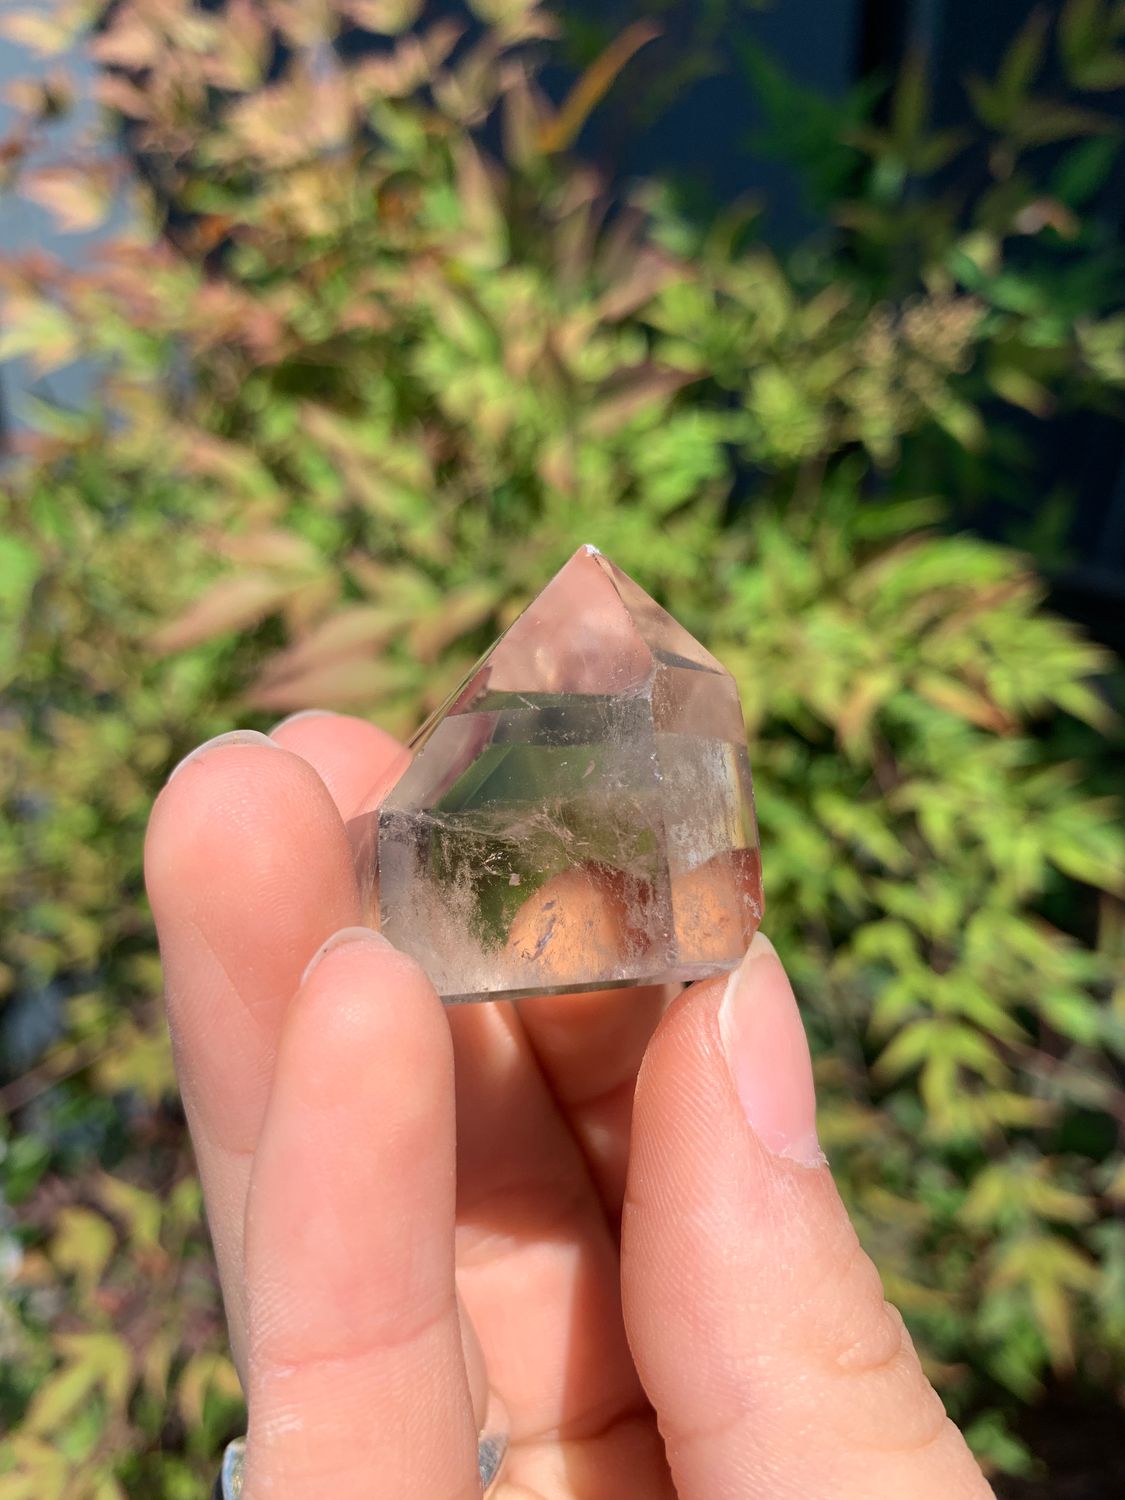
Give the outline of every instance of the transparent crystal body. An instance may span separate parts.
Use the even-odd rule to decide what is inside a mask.
[[[373,925],[422,964],[445,1001],[475,1001],[699,979],[734,968],[759,924],[762,907],[759,850],[745,732],[737,689],[731,675],[676,621],[595,548],[582,547],[415,736],[413,760],[377,811],[350,825]]]

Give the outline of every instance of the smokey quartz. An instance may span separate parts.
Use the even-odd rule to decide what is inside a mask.
[[[732,676],[685,630],[595,547],[583,547],[571,558],[414,739],[412,762],[376,812],[350,825],[374,926],[421,963],[446,1001],[474,1001],[700,979],[735,967],[761,917],[760,859],[742,712]]]

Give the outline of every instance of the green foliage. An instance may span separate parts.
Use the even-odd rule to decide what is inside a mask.
[[[37,410],[41,434],[7,475],[0,557],[3,982],[0,1168],[13,1215],[0,1288],[1,1497],[203,1496],[217,1446],[239,1419],[174,1091],[139,863],[146,808],[172,763],[203,736],[312,704],[369,713],[405,733],[579,542],[593,539],[664,602],[737,673],[747,710],[763,832],[770,931],[794,968],[818,1056],[824,1140],[850,1203],[953,1411],[971,1413],[982,1453],[1010,1468],[1026,1460],[1000,1418],[1054,1372],[1112,1386],[1125,1369],[1125,1185],[1119,1145],[1125,994],[1112,988],[1122,943],[1125,849],[1096,766],[1116,728],[1103,681],[1108,659],[1041,607],[1041,589],[1024,558],[944,528],[952,504],[1034,483],[1006,413],[1118,402],[1125,377],[1125,324],[1113,301],[1117,251],[1085,209],[1118,151],[1095,105],[1044,105],[1035,80],[1053,47],[1079,90],[1116,87],[1120,7],[1070,0],[1057,34],[1030,21],[995,79],[972,83],[982,141],[930,130],[924,66],[911,60],[879,125],[871,89],[834,112],[755,58],[752,75],[776,118],[775,143],[811,163],[837,237],[780,258],[735,223],[693,228],[650,183],[609,214],[600,184],[564,148],[646,33],[635,27],[601,53],[556,113],[534,82],[549,19],[526,0],[476,6],[484,28],[471,47],[409,3],[233,3],[223,11],[123,0],[94,35],[104,107],[126,118],[160,193],[135,187],[133,225],[77,276],[35,259],[4,265],[1,357],[26,356],[44,373],[86,354],[103,372],[95,411]],[[11,182],[78,227],[97,221],[113,183],[98,173],[20,165],[67,89],[59,78],[23,89],[25,116],[4,153]],[[10,14],[6,28],[49,54],[91,21],[92,6]],[[353,14],[395,36],[383,52],[328,70],[317,48]],[[955,202],[930,184],[983,143],[991,177]],[[271,79],[271,28],[286,38],[291,60]],[[1034,148],[1064,138],[1067,149],[1047,172]],[[484,122],[498,120],[503,159],[480,144]]]

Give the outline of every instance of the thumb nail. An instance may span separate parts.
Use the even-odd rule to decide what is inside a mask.
[[[719,1012],[719,1031],[724,1052],[746,1119],[764,1146],[773,1154],[806,1167],[822,1166],[826,1160],[817,1139],[815,1094],[809,1048],[793,991],[771,942],[758,933],[739,968],[729,978]]]

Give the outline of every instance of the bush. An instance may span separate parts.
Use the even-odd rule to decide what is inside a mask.
[[[29,356],[43,373],[85,356],[102,372],[94,410],[37,409],[39,435],[7,473],[1,553],[4,820],[0,850],[4,1146],[11,1252],[3,1263],[0,1497],[204,1496],[218,1445],[240,1420],[160,1016],[158,966],[139,876],[146,808],[168,769],[200,737],[311,704],[369,713],[405,733],[581,540],[594,540],[710,645],[738,676],[747,712],[762,828],[770,930],[795,972],[818,1059],[824,1140],[850,1204],[949,1404],[993,1460],[1027,1461],[995,1416],[1035,1399],[1049,1373],[1110,1389],[1125,1368],[1125,1186],[1117,1137],[1125,1014],[1112,989],[1125,859],[1100,768],[1114,727],[1102,653],[1041,608],[1042,589],[1024,558],[944,527],[952,500],[1024,479],[1012,411],[1117,402],[1125,376],[1125,322],[1111,300],[1117,252],[1084,207],[1116,149],[1096,108],[1044,103],[1033,91],[1049,47],[1079,90],[1121,84],[1110,7],[1071,0],[1056,37],[1033,17],[993,81],[973,85],[991,175],[956,205],[930,187],[972,143],[928,129],[924,69],[909,64],[877,126],[870,89],[836,118],[760,57],[751,62],[783,149],[808,156],[839,232],[782,259],[730,215],[699,230],[655,183],[616,199],[569,151],[588,111],[648,32],[630,28],[555,108],[537,83],[553,26],[536,4],[479,0],[470,35],[396,0],[234,0],[217,13],[172,0],[120,0],[92,32],[103,106],[125,124],[145,181],[131,183],[132,225],[77,274],[35,257],[2,266],[1,356]],[[34,166],[28,148],[66,90],[57,77],[22,89],[25,117],[5,151],[11,185],[84,227],[106,211],[116,168]],[[89,22],[90,6],[10,15],[6,28],[48,53]],[[325,67],[323,44],[357,19],[384,40]],[[1064,143],[1050,182],[1036,147]]]

